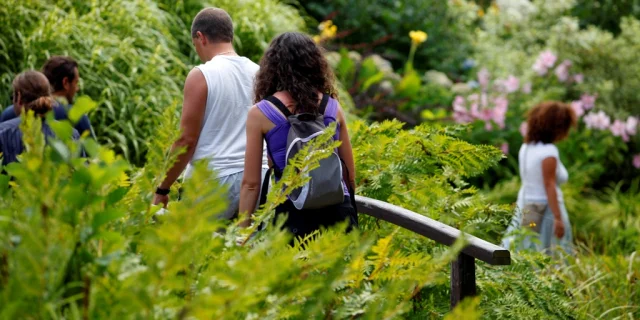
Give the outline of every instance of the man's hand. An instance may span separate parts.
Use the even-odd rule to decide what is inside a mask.
[[[166,208],[169,200],[169,196],[167,195],[163,195],[155,194],[154,197],[152,204],[155,205],[162,203],[164,208]]]

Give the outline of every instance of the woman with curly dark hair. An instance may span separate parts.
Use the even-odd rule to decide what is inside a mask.
[[[276,208],[276,215],[288,214],[284,227],[296,236],[303,237],[322,227],[327,227],[346,220],[350,229],[358,224],[355,210],[350,200],[351,195],[348,190],[355,186],[355,166],[344,112],[337,100],[333,74],[320,48],[305,34],[290,32],[275,37],[260,62],[260,68],[255,81],[255,97],[256,105],[249,110],[247,121],[247,141],[245,159],[245,168],[240,197],[240,212],[249,215],[253,213],[260,193],[261,179],[261,159],[263,147],[263,140],[266,140],[268,154],[278,180],[286,164],[287,140],[291,124],[287,119],[292,115],[306,114],[323,115],[325,127],[333,122],[337,122],[336,134],[334,138],[342,142],[338,150],[338,155],[344,161],[348,174],[347,182],[341,179],[343,191],[339,194],[341,203],[317,209],[297,209],[290,199]],[[245,220],[242,225],[250,223]]]
[[[573,110],[569,105],[559,102],[552,101],[541,103],[533,108],[528,115],[527,130],[523,144],[519,152],[519,168],[522,185],[518,194],[517,205],[518,209],[508,229],[507,234],[519,228],[528,228],[537,233],[539,242],[528,237],[523,238],[521,249],[532,249],[550,254],[558,247],[568,253],[572,253],[572,235],[570,222],[564,203],[562,191],[559,186],[568,181],[568,172],[560,160],[559,151],[555,144],[567,137],[572,126],[576,125],[576,116]],[[513,240],[513,236],[508,235],[503,241],[503,246],[508,247]]]

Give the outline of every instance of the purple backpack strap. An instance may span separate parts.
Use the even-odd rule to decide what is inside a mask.
[[[282,123],[288,122],[288,120],[266,100],[259,101],[256,105],[268,119],[276,125],[278,125]]]
[[[328,118],[330,119],[330,122],[325,121],[326,126],[329,123],[337,120],[338,102],[334,99],[330,97],[329,98],[324,114],[325,119]]]

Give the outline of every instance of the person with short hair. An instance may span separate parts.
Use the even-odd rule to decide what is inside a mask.
[[[24,112],[31,110],[35,115],[40,117],[44,120],[44,115],[53,109],[54,104],[54,100],[51,96],[51,90],[48,79],[41,73],[37,71],[27,71],[18,75],[14,80],[12,86],[13,103],[18,114]],[[20,129],[21,118],[15,117],[12,119],[0,123],[0,150],[2,153],[2,164],[5,165],[17,161],[17,156],[24,151],[24,147],[22,139],[22,133]],[[47,123],[42,121],[42,133],[47,137],[54,137],[55,135]],[[73,129],[72,134],[74,139],[80,138],[77,130]]]
[[[68,120],[68,112],[74,102],[74,98],[78,90],[79,74],[77,62],[70,57],[62,56],[53,56],[46,61],[42,69],[42,73],[46,76],[53,90],[53,96],[55,100],[53,106],[54,116],[56,120]],[[74,124],[75,129],[81,134],[88,130],[90,136],[95,138],[89,119],[87,115],[83,115],[78,122]],[[15,109],[13,104],[4,110],[0,116],[0,122],[11,120],[19,116],[19,110]]]
[[[569,177],[567,170],[561,161],[559,151],[555,144],[567,137],[571,128],[576,125],[577,117],[570,105],[554,101],[539,103],[528,113],[527,130],[524,141],[519,152],[519,168],[522,185],[518,193],[516,213],[507,230],[507,234],[519,228],[528,227],[538,234],[538,241],[534,241],[529,237],[525,237],[520,249],[531,249],[551,254],[558,246],[568,253],[572,253],[572,232],[560,185],[566,183]],[[511,234],[503,239],[502,245],[507,249],[514,239]]]
[[[167,173],[164,180],[157,189],[152,204],[162,203],[165,207],[169,199],[168,194],[171,186],[186,168],[185,176],[187,180],[193,174],[193,163],[200,160],[207,162],[210,169],[214,170],[220,183],[229,186],[229,205],[226,211],[221,214],[221,218],[231,219],[237,216],[241,181],[243,176],[246,141],[245,128],[248,111],[252,105],[253,87],[254,79],[259,66],[245,57],[240,56],[235,52],[232,43],[234,37],[232,20],[228,13],[218,8],[205,8],[198,13],[194,19],[191,29],[192,40],[196,51],[203,63],[190,71],[184,84],[184,96],[181,120],[181,136],[173,145],[174,151],[186,146],[186,152],[178,156],[177,160]],[[264,174],[268,168],[264,149],[260,162]]]

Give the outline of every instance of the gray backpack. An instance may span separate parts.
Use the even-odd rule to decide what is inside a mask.
[[[297,210],[311,209],[317,209],[342,203],[344,199],[344,194],[342,162],[335,149],[330,156],[319,161],[319,167],[309,172],[310,180],[302,187],[295,190],[288,196]],[[285,165],[314,138],[322,134],[327,128],[324,121],[324,114],[330,97],[324,94],[320,105],[319,114],[302,113],[298,114],[292,114],[281,101],[273,97],[267,97],[266,100],[272,103],[284,114],[291,126],[288,132],[286,146]],[[276,175],[282,173],[276,171]]]

